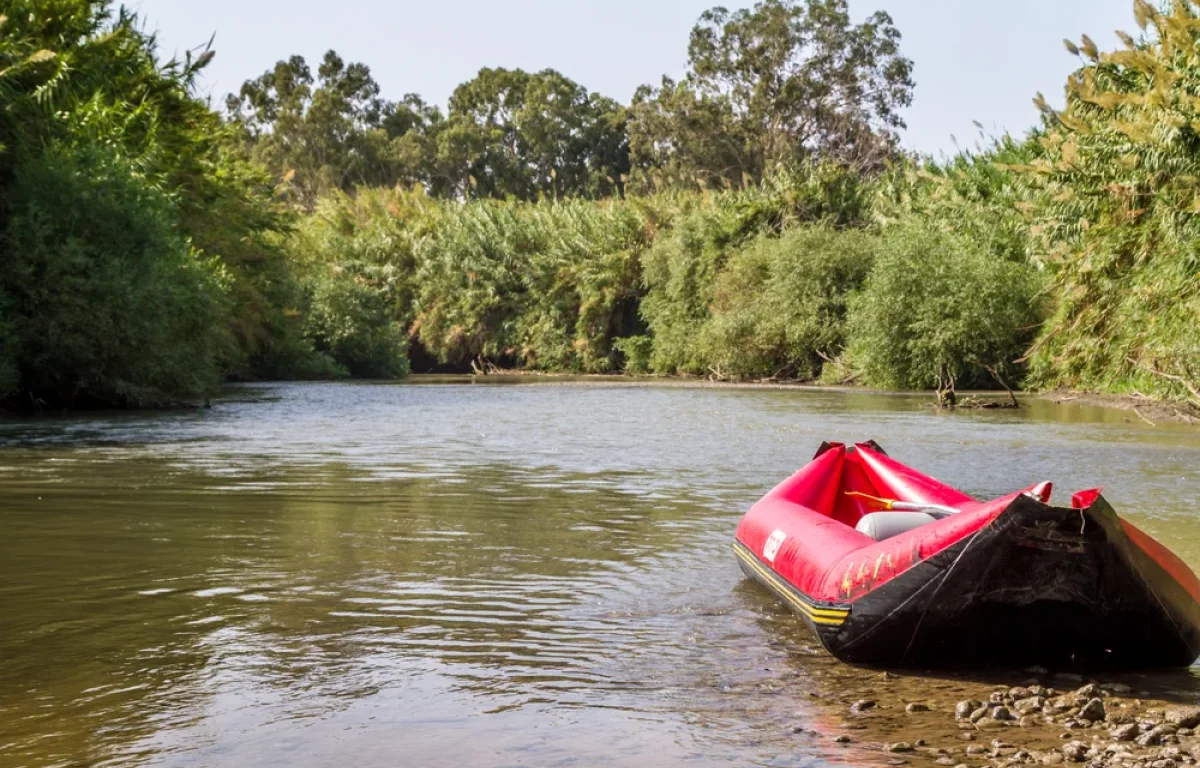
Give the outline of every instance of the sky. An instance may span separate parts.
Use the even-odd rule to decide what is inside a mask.
[[[225,95],[292,54],[301,54],[314,66],[327,49],[337,50],[344,60],[367,63],[387,98],[397,99],[410,92],[444,106],[454,88],[486,66],[539,70],[551,67],[592,90],[626,103],[641,83],[657,84],[664,74],[677,78],[686,71],[688,34],[702,12],[720,0],[338,0],[124,0],[158,36],[165,57],[205,44],[215,33],[216,56],[200,85],[221,106]],[[1023,133],[1037,121],[1032,99],[1040,90],[1053,103],[1061,103],[1066,76],[1080,64],[1077,58],[1066,52],[1061,39],[1089,34],[1103,50],[1119,47],[1113,30],[1134,31],[1132,0],[850,0],[851,13],[859,20],[878,9],[890,13],[903,37],[901,49],[914,63],[914,104],[906,113],[905,147],[936,155],[972,146],[979,137],[978,120],[988,134]],[[739,0],[724,0],[729,9],[750,5]]]

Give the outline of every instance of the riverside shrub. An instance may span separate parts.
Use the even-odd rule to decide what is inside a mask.
[[[810,379],[819,376],[823,363],[839,355],[844,345],[848,298],[862,286],[873,264],[877,238],[861,231],[839,231],[827,226],[802,226],[786,231],[779,237],[761,237],[734,253],[716,280],[712,316],[701,334],[704,358],[710,370],[733,378],[783,376]]]
[[[992,371],[1010,385],[1018,381],[1022,370],[1018,363],[1041,321],[1043,278],[1028,264],[1000,259],[973,241],[916,221],[889,229],[882,236],[875,265],[862,291],[850,305],[848,362],[867,385],[888,388],[923,388],[956,383],[961,386],[991,385]]]
[[[73,146],[69,151],[53,148],[17,167],[9,193],[10,209],[2,245],[7,261],[0,273],[0,297],[6,297],[7,333],[0,327],[0,344],[7,338],[0,368],[0,381],[9,395],[18,390],[52,403],[150,405],[209,391],[220,380],[219,351],[224,341],[220,322],[226,297],[222,269],[212,260],[200,259],[176,228],[172,201],[129,163],[106,149]]]

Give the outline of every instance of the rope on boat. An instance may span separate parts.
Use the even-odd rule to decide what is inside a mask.
[[[882,498],[855,491],[845,491],[846,496],[862,498],[866,500],[881,505],[882,510],[897,511],[930,512],[936,512],[944,514],[957,514],[960,510],[953,507],[936,504],[916,502],[907,502],[899,500]]]

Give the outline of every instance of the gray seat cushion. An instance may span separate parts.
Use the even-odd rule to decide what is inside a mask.
[[[937,520],[933,515],[922,512],[905,512],[886,511],[870,513],[862,517],[856,526],[856,530],[878,541],[884,540]]]

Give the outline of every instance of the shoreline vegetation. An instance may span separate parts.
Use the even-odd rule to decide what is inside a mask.
[[[1102,53],[1088,37],[1064,45],[1079,61],[1059,109],[1038,94],[1042,120],[1024,137],[980,137],[973,148],[939,160],[904,153],[897,140],[914,91],[914,63],[901,52],[901,33],[882,11],[853,24],[845,0],[764,0],[748,10],[705,12],[687,42],[689,73],[641,88],[628,105],[595,94],[560,73],[487,68],[455,91],[444,111],[414,95],[387,102],[367,67],[329,52],[315,69],[295,56],[247,83],[219,109],[196,95],[196,78],[216,53],[207,46],[164,62],[138,16],[102,0],[12,0],[0,34],[0,411],[166,406],[211,395],[223,381],[404,377],[411,371],[658,375],[736,381],[776,380],[937,392],[939,403],[955,403],[957,390],[994,389],[1000,403],[1013,391],[1077,391],[1125,405],[1142,421],[1194,420],[1200,404],[1200,63],[1200,2],[1133,2],[1134,34],[1122,34],[1123,49]]]

